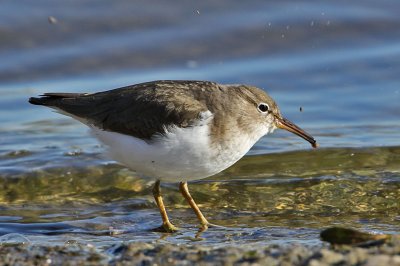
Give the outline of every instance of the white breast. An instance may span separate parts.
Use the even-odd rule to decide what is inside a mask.
[[[166,134],[155,137],[151,142],[147,142],[141,139],[126,135],[102,130],[92,126],[92,132],[100,141],[108,146],[110,155],[113,159],[138,172],[143,174],[148,177],[172,182],[201,179],[215,174],[225,169],[233,164],[241,158],[254,144],[258,139],[250,139],[242,136],[239,138],[233,138],[231,144],[227,147],[223,148],[221,147],[211,150],[210,146],[209,129],[211,123],[208,123],[212,116],[204,118],[197,126],[183,128],[171,127]]]

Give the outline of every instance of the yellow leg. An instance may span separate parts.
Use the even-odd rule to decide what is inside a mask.
[[[177,231],[177,227],[174,226],[169,220],[162,197],[160,187],[160,180],[157,180],[153,188],[153,195],[160,212],[162,219],[162,226],[157,229],[166,232],[173,232]]]
[[[181,182],[179,186],[179,188],[182,194],[188,203],[194,211],[197,217],[200,222],[201,226],[201,230],[206,230],[210,224],[204,216],[197,205],[192,197],[189,192],[187,182]]]

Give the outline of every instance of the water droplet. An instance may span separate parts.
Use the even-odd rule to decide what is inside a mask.
[[[66,246],[71,245],[77,245],[80,243],[78,241],[74,239],[71,239],[64,242],[64,243]]]
[[[58,22],[58,20],[53,16],[49,16],[48,18],[48,22],[51,24],[57,24]]]

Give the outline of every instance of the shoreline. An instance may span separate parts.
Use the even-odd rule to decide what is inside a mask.
[[[147,243],[137,242],[117,244],[106,250],[102,251],[91,245],[67,244],[63,246],[49,246],[29,244],[6,244],[0,245],[0,265],[7,265],[190,265],[194,264],[211,265],[328,265],[400,265],[400,237],[394,237],[383,245],[373,245],[368,247],[338,246],[323,245],[319,246],[309,246],[298,244],[292,244],[288,246],[276,245],[265,246],[257,245],[214,247],[203,245],[183,245],[163,243]]]

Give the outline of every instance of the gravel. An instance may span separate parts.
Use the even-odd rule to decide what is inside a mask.
[[[190,265],[194,264],[205,265],[306,265],[314,266],[331,265],[366,265],[370,266],[389,265],[400,265],[400,237],[395,237],[385,244],[365,247],[341,246],[311,246],[300,245],[280,246],[276,245],[266,246],[257,245],[216,247],[201,245],[185,245],[150,243],[127,243],[114,246],[106,250],[101,250],[91,245],[41,246],[29,244],[0,245],[0,265],[7,265]]]

